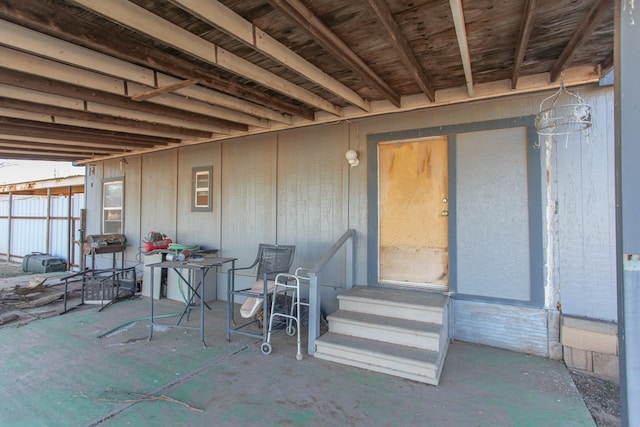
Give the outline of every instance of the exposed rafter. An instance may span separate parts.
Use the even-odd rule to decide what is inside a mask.
[[[488,0],[482,4],[464,0],[434,0],[413,2],[320,0],[207,0],[0,0],[0,148],[11,158],[73,155],[73,160],[84,163],[153,152],[325,124],[414,111],[557,88],[559,72],[566,86],[598,82],[613,65],[614,25],[613,0],[543,2],[539,0]]]
[[[104,32],[100,26],[81,17],[74,17],[61,12],[42,0],[5,0],[0,3],[0,17],[14,21],[27,21],[33,29],[44,33],[134,64],[141,65],[187,79],[195,76],[203,86],[222,92],[227,96],[219,96],[217,100],[225,102],[217,105],[244,111],[260,108],[266,119],[274,114],[266,114],[264,106],[312,121],[315,115],[312,110],[271,96],[263,91],[225,79],[212,71],[165,52],[158,48],[146,45],[123,34],[116,38]],[[288,122],[285,117],[274,112],[275,116],[271,119],[280,122]],[[47,20],[41,20],[41,14],[47,16]],[[241,107],[235,108],[233,102],[238,103]],[[14,1],[20,2],[13,6]]]
[[[315,66],[296,54],[266,33],[225,6],[215,0],[204,2],[197,0],[170,0],[175,4],[213,26],[221,29],[233,37],[241,41],[289,68],[309,80],[321,86],[326,90],[344,99],[350,103],[366,111],[370,110],[368,103],[356,93],[331,77]]]
[[[461,0],[451,0],[449,1],[453,19],[457,39],[459,48],[464,71],[468,95],[473,98],[474,92],[474,87],[472,70],[471,65],[466,27]]]
[[[290,18],[313,37],[315,41],[327,50],[341,62],[362,78],[368,84],[393,104],[398,107],[400,106],[400,96],[355,53],[349,48],[345,42],[341,39],[317,17],[300,0],[268,0],[272,5]]]
[[[517,47],[515,52],[511,83],[512,88],[516,88],[522,65],[531,34],[534,25],[536,13],[539,5],[539,0],[527,0],[523,11]]]
[[[55,135],[59,139],[66,139],[70,141],[87,142],[101,142],[108,141],[113,144],[119,144],[125,149],[131,149],[137,147],[152,147],[158,145],[167,145],[173,143],[180,143],[179,139],[166,138],[136,135],[129,134],[122,132],[106,131],[76,126],[63,125],[51,123],[46,123],[30,120],[26,120],[0,116],[0,134],[15,135],[22,135],[46,138]]]
[[[169,45],[208,63],[219,67],[269,88],[292,97],[300,101],[337,116],[341,115],[341,108],[317,95],[259,67],[252,63],[171,23],[152,13],[134,4],[124,0],[112,0],[108,2],[101,0],[71,0],[75,3],[84,8]]]
[[[162,94],[174,92],[180,89],[195,85],[199,83],[198,79],[193,78],[187,80],[175,82],[175,83],[162,86],[152,90],[134,95],[130,96],[132,100],[140,102]]]
[[[371,7],[388,35],[388,39],[393,45],[404,65],[407,69],[424,94],[428,97],[431,102],[435,101],[435,92],[430,82],[429,82],[401,30],[384,0],[368,0]]]
[[[556,61],[550,72],[550,81],[555,82],[560,76],[564,68],[568,65],[578,49],[586,42],[595,28],[599,23],[609,9],[613,7],[613,2],[610,0],[597,0],[574,34],[572,38],[566,46],[560,56]]]
[[[83,101],[82,110],[98,110],[97,105],[110,106],[122,110],[121,114],[132,119],[140,120],[142,116],[135,113],[145,114],[151,123],[162,123],[173,126],[189,123],[197,123],[207,126],[210,132],[225,134],[224,130],[215,126],[216,120],[206,116],[159,105],[135,102],[125,97],[94,89],[82,87],[54,80],[4,68],[0,68],[0,84],[11,85],[17,88],[26,89],[37,92]],[[11,53],[11,51],[0,48],[0,57],[4,53]],[[193,125],[187,125],[186,128],[198,129]],[[11,63],[15,66],[19,61]]]
[[[6,46],[17,47],[22,46],[22,50],[43,57],[47,57],[54,61],[62,60],[69,64],[93,71],[102,75],[106,74],[122,79],[122,82],[113,82],[126,89],[135,87],[135,85],[126,86],[128,81],[137,83],[141,86],[136,90],[136,94],[147,94],[149,86],[154,86],[157,78],[153,70],[130,64],[48,36],[20,27],[8,22],[0,20],[0,36]],[[255,117],[213,105],[203,106],[194,101],[184,105],[184,100],[175,99],[171,102],[166,102],[166,93],[163,98],[160,91],[148,102],[173,105],[182,102],[184,106],[183,110],[189,110],[207,115],[210,119],[210,124],[237,130],[246,130],[246,125],[261,126],[268,126]],[[6,67],[16,67],[9,61],[5,60]],[[30,62],[39,62],[36,58]],[[35,68],[35,72],[41,71]],[[111,86],[114,84],[106,83]]]
[[[140,129],[144,129],[179,136],[183,138],[209,138],[213,136],[211,132],[201,130],[180,128],[175,126],[116,117],[66,108],[15,99],[0,97],[0,108],[6,108],[20,111],[24,111],[43,114],[52,116],[55,123],[57,117],[64,117],[71,118],[83,121],[107,124],[121,127],[125,129],[133,127]],[[0,93],[2,93],[2,85],[0,85]]]

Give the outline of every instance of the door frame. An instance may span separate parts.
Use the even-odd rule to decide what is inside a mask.
[[[457,264],[456,187],[456,135],[462,133],[519,127],[527,127],[527,159],[529,195],[529,218],[531,269],[530,268],[531,298],[529,302],[519,300],[518,304],[539,306],[544,303],[544,263],[542,211],[542,168],[540,150],[534,147],[537,136],[535,125],[535,116],[530,115],[472,123],[466,123],[370,134],[367,138],[367,286],[374,286],[378,285],[378,249],[379,245],[378,226],[378,162],[377,143],[382,141],[427,138],[433,136],[447,136],[448,142],[449,232],[449,294],[457,294]],[[484,300],[484,297],[468,297],[475,300]],[[467,297],[458,294],[457,298],[465,299]],[[499,300],[494,298],[486,300],[494,301]]]
[[[380,278],[380,247],[379,236],[381,224],[380,223],[379,209],[381,208],[379,196],[380,182],[379,169],[377,166],[377,180],[378,202],[376,207],[377,217],[377,227],[376,234],[378,242],[377,253],[378,262],[376,265],[377,270],[378,284],[385,286],[403,287],[415,289],[428,290],[435,290],[445,292],[449,290],[449,274],[447,271],[447,284],[423,283],[401,281],[388,279],[384,280]],[[375,146],[376,154],[376,165],[379,165],[379,147],[383,144],[406,144],[427,142],[444,140],[447,150],[446,154],[447,158],[447,191],[446,198],[450,200],[449,192],[450,192],[449,168],[450,164],[449,158],[450,154],[449,149],[450,142],[447,134],[437,134],[429,136],[422,136],[414,138],[395,138],[387,140],[381,140],[377,141]],[[449,246],[450,240],[448,235],[450,230],[449,221],[447,217],[447,252],[449,252]],[[449,270],[449,258],[447,254],[447,270]],[[448,202],[446,209],[449,210],[451,205]]]

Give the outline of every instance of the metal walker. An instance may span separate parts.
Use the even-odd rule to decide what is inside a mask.
[[[302,360],[303,356],[301,352],[301,338],[300,334],[301,324],[300,319],[301,313],[300,306],[309,306],[309,303],[301,302],[300,293],[300,282],[309,280],[308,278],[299,274],[306,268],[297,268],[295,274],[283,273],[278,274],[275,278],[275,283],[273,291],[267,336],[261,347],[262,353],[267,355],[271,353],[272,349],[270,342],[273,329],[273,322],[276,317],[286,319],[286,326],[285,331],[288,336],[294,336],[297,332],[297,349],[296,360]],[[292,292],[292,303],[289,313],[283,312],[275,312],[276,296],[281,295],[287,296]]]

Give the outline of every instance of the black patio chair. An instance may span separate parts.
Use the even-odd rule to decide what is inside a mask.
[[[292,265],[295,251],[295,245],[278,245],[261,243],[258,248],[258,252],[255,260],[250,266],[233,268],[228,271],[228,294],[227,341],[232,333],[237,333],[265,340],[267,332],[267,323],[262,319],[268,319],[268,295],[272,290],[275,276],[280,273],[288,273]],[[256,280],[250,288],[235,289],[235,275],[237,271],[256,269]],[[235,296],[242,296],[246,297],[241,308],[241,316],[246,319],[251,319],[241,324],[237,324],[235,317]],[[248,325],[257,324],[262,333],[256,333],[244,330]]]

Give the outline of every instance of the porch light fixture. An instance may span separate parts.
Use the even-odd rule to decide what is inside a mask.
[[[587,131],[592,125],[592,120],[591,115],[592,107],[584,101],[582,97],[574,91],[567,90],[563,81],[557,92],[543,100],[540,105],[539,112],[536,116],[535,123],[538,134],[542,136],[552,136],[567,135],[575,133]]]
[[[345,157],[351,167],[356,167],[359,163],[358,155],[356,151],[351,149],[345,153]]]

